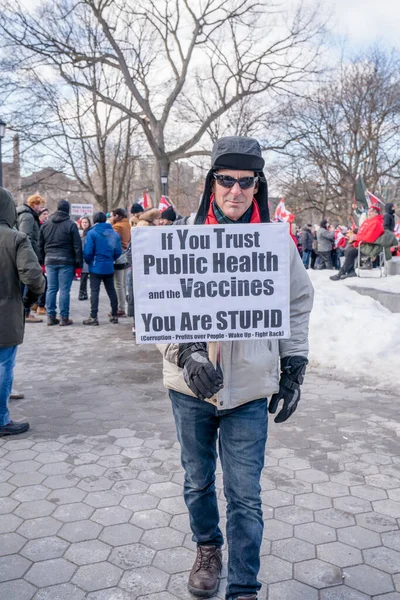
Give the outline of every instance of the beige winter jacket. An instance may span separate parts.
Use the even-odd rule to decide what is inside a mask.
[[[251,401],[262,398],[269,397],[279,390],[279,357],[294,356],[294,355],[308,357],[308,340],[309,318],[313,303],[313,288],[295,245],[291,243],[290,278],[290,321],[291,335],[290,339],[276,340],[225,341],[219,344],[220,348],[220,364],[223,373],[224,387],[217,395],[217,406],[219,410],[231,409]],[[163,375],[165,387],[188,395],[194,395],[185,383],[183,376],[183,370],[177,366],[178,360],[178,344],[156,345],[163,355]]]

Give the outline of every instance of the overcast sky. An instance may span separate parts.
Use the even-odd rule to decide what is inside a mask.
[[[400,37],[399,33],[400,19],[400,4],[399,0],[333,0],[333,7],[332,28],[333,32],[341,36],[346,35],[351,46],[363,48],[362,47],[378,41],[389,46],[395,46],[400,50]],[[324,0],[323,6],[330,5]]]

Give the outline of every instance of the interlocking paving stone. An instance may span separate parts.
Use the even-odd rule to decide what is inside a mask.
[[[387,492],[384,490],[373,486],[367,485],[360,485],[356,486],[352,486],[350,489],[351,495],[371,501],[385,499],[387,498]]]
[[[182,544],[185,535],[181,532],[171,528],[172,527],[164,527],[149,530],[144,533],[141,542],[146,545],[157,550],[161,550],[178,546]]]
[[[103,527],[92,521],[88,520],[84,520],[75,522],[64,524],[61,528],[58,535],[63,538],[70,542],[78,542],[97,538]]]
[[[337,567],[324,562],[318,559],[306,561],[295,564],[294,569],[294,574],[295,578],[315,588],[319,589],[340,584],[342,581],[342,574],[340,568]]]
[[[15,510],[18,506],[18,502],[10,497],[8,497],[0,499],[0,514],[5,514],[10,513]]]
[[[0,515],[0,534],[12,532],[16,530],[23,522],[20,518],[14,515],[8,514]]]
[[[118,582],[122,574],[122,570],[115,566],[107,562],[100,562],[100,563],[83,566],[78,569],[71,582],[74,583],[84,590],[89,592],[115,586]]]
[[[169,577],[169,575],[163,571],[152,566],[144,566],[125,572],[120,582],[120,587],[130,592],[136,597],[151,593],[163,591],[166,588]]]
[[[23,537],[16,533],[8,533],[0,535],[0,557],[3,556],[11,555],[20,551],[23,546],[25,545],[26,541]]]
[[[169,525],[171,520],[171,515],[162,511],[157,509],[142,511],[135,512],[130,522],[135,525],[143,529],[150,529],[160,527],[165,527]]]
[[[29,539],[33,539],[55,535],[59,530],[62,524],[58,521],[51,517],[41,517],[37,518],[24,521],[18,529],[18,533]]]
[[[274,583],[288,579],[291,579],[292,575],[292,565],[287,561],[272,555],[268,556],[262,556],[260,562],[260,570],[258,576],[260,580],[268,585]]]
[[[8,556],[2,556],[0,559],[0,582],[4,582],[10,580],[22,578],[31,565],[31,562],[24,557],[13,554]]]
[[[269,600],[318,600],[318,591],[309,586],[294,580],[289,581],[285,581],[269,585],[268,596]]]
[[[395,531],[391,532],[382,534],[381,538],[384,545],[400,552],[400,531]],[[378,546],[378,543],[374,545]]]
[[[326,562],[331,563],[340,567],[345,567],[358,564],[362,562],[362,556],[360,550],[340,542],[333,542],[317,546],[317,554],[318,558]]]
[[[120,506],[116,507],[113,506],[109,507],[100,508],[95,510],[92,516],[92,520],[104,526],[115,525],[128,522],[131,516],[132,516],[129,510]]]
[[[12,497],[19,502],[28,502],[32,501],[45,499],[49,494],[49,489],[42,485],[35,485],[25,486],[18,488],[12,493]]]
[[[315,512],[315,520],[320,523],[337,528],[346,526],[355,525],[355,521],[353,516],[342,510],[333,508],[331,509],[326,509]]]
[[[81,503],[77,502],[79,503],[64,504],[58,507],[53,513],[53,517],[64,523],[82,520],[90,518],[95,509],[86,504]]]
[[[0,583],[0,598],[7,600],[31,600],[36,592],[36,588],[30,584],[26,581],[22,580],[15,580],[2,583]]]
[[[106,543],[112,546],[117,546],[129,544],[134,543],[139,541],[143,534],[143,530],[133,525],[129,524],[121,524],[109,526],[104,528],[99,538]]]
[[[45,500],[33,500],[35,501],[25,502],[21,503],[14,511],[14,514],[24,519],[28,519],[40,517],[47,516],[54,512],[55,508],[54,504]]]
[[[393,530],[398,528],[397,522],[394,518],[374,512],[364,513],[356,515],[357,524],[368,529],[370,529],[379,533],[382,533]]]
[[[380,536],[376,533],[363,527],[355,526],[336,530],[339,541],[356,548],[363,549],[374,547],[380,545]]]
[[[341,585],[336,587],[323,590],[321,590],[320,595],[321,600],[370,600],[371,596],[364,594],[345,585]]]
[[[165,550],[158,551],[154,559],[152,565],[170,574],[187,571],[191,569],[196,557],[196,553],[188,549],[180,547],[172,548]]]
[[[109,560],[110,562],[123,569],[131,569],[137,567],[147,566],[151,564],[156,553],[156,551],[139,543],[116,547],[112,551]]]
[[[35,597],[35,600],[83,600],[85,597],[85,593],[82,589],[81,591],[77,586],[67,583],[62,584],[40,589]]]
[[[367,594],[376,595],[394,591],[394,587],[390,575],[367,565],[358,565],[358,566],[346,568],[345,573],[345,582],[347,585]]]
[[[274,555],[291,562],[298,562],[314,558],[316,557],[316,553],[315,546],[305,541],[294,538],[287,538],[289,539],[280,540],[272,542],[271,553]]]
[[[388,573],[394,574],[400,571],[400,553],[392,549],[383,547],[366,549],[363,554],[364,554],[365,563]]]
[[[373,502],[373,506],[375,511],[381,514],[387,515],[394,518],[400,518],[400,503],[393,500],[381,500]]]
[[[336,533],[334,528],[318,523],[314,522],[295,526],[294,535],[298,538],[302,539],[314,544],[321,544],[327,542],[334,541],[336,538]]]
[[[77,488],[66,488],[55,490],[48,494],[47,499],[48,501],[52,502],[56,505],[60,505],[73,503],[82,501],[86,497],[86,492]]]
[[[80,566],[104,561],[107,560],[112,548],[99,540],[90,540],[71,544],[64,556],[68,560],[73,563]]]
[[[76,570],[76,566],[62,558],[58,558],[39,562],[34,564],[25,576],[25,579],[38,587],[45,587],[68,582]]]
[[[119,588],[110,588],[108,589],[102,590],[89,593],[85,598],[85,600],[132,600],[132,594],[129,593]]]
[[[68,547],[68,543],[66,541],[59,538],[50,536],[50,537],[41,538],[32,540],[27,543],[20,553],[27,558],[35,562],[62,557]]]

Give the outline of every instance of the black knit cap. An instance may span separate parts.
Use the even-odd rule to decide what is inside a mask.
[[[230,136],[221,138],[215,142],[212,152],[211,159],[212,167],[206,177],[205,185],[201,200],[200,206],[195,218],[195,223],[200,224],[205,222],[209,210],[210,198],[212,192],[213,176],[214,172],[220,169],[247,170],[253,171],[259,177],[258,186],[258,190],[254,197],[259,207],[261,222],[270,222],[270,216],[268,202],[268,185],[264,174],[262,170],[265,164],[262,154],[261,148],[257,140],[251,138],[236,136]]]
[[[142,205],[138,203],[134,203],[131,208],[130,212],[132,213],[130,214],[135,214],[143,212],[144,210]]]
[[[58,202],[57,209],[59,211],[61,211],[67,214],[71,213],[70,212],[70,204],[67,200],[63,199]]]
[[[166,219],[172,222],[174,222],[176,219],[176,214],[172,206],[170,206],[161,212],[160,216],[162,219]]]

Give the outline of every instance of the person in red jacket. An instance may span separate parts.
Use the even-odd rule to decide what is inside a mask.
[[[368,217],[359,228],[357,234],[356,238],[347,248],[344,253],[345,259],[344,264],[336,275],[330,277],[331,280],[335,281],[349,277],[356,277],[355,265],[358,255],[358,248],[361,243],[373,243],[384,233],[383,218],[380,214],[380,208],[377,206],[371,206],[368,211]]]

